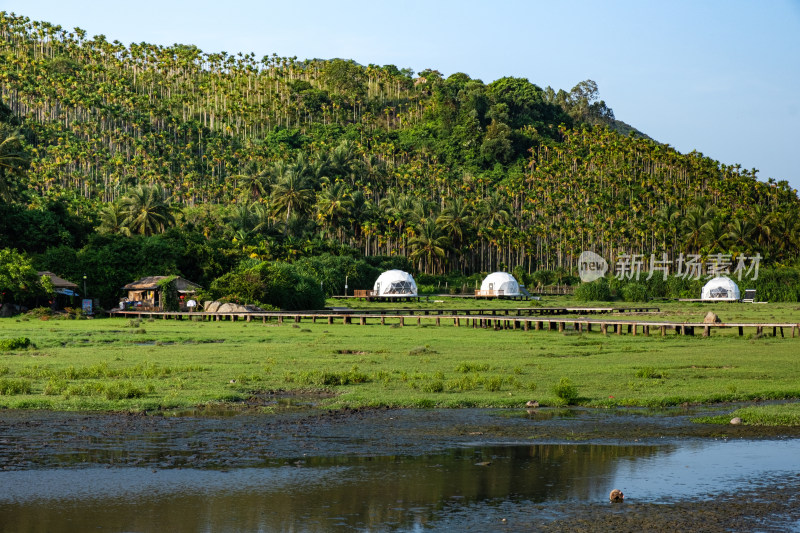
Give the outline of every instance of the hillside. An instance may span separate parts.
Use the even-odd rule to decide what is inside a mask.
[[[4,163],[0,192],[5,198],[0,225],[0,245],[40,254],[60,245],[82,248],[93,236],[159,235],[171,227],[230,245],[238,258],[288,259],[351,247],[366,256],[407,256],[419,272],[435,273],[488,271],[519,266],[529,272],[539,269],[574,268],[580,251],[591,248],[610,258],[619,253],[659,254],[698,253],[761,254],[767,262],[785,264],[797,261],[800,200],[786,182],[759,181],[756,172],[714,161],[697,152],[682,154],[617,119],[590,79],[567,91],[538,86],[526,79],[506,77],[487,84],[460,72],[445,78],[432,69],[417,74],[391,65],[360,65],[345,59],[313,60],[235,53],[205,53],[191,45],[124,44],[3,12],[0,16],[0,92]],[[37,230],[23,236],[14,231],[12,224],[26,223]],[[152,214],[141,220],[131,213],[145,205]]]

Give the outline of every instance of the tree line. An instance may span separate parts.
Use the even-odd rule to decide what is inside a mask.
[[[52,249],[66,246],[79,250],[107,239],[139,240],[179,233],[183,240],[214,245],[236,260],[287,261],[346,250],[361,257],[403,257],[415,272],[443,275],[518,269],[530,275],[538,270],[575,270],[581,250],[594,250],[609,258],[619,253],[660,254],[760,254],[767,264],[788,265],[798,262],[799,196],[785,181],[758,181],[757,170],[724,164],[694,152],[684,155],[617,120],[590,79],[567,91],[542,88],[525,79],[508,77],[486,84],[460,72],[445,78],[433,68],[417,73],[391,65],[362,65],[343,59],[305,60],[248,54],[206,53],[191,45],[156,46],[145,43],[124,44],[1,11],[0,16],[0,194],[4,199],[0,246],[44,257]],[[24,234],[13,231],[12,223],[27,223]]]

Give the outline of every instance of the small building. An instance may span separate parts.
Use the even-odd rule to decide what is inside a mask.
[[[54,289],[54,293],[49,299],[48,303],[50,308],[54,310],[59,310],[68,307],[74,307],[76,304],[76,297],[80,296],[78,289],[78,285],[62,278],[49,271],[42,271],[38,272],[39,277],[46,276],[50,279]],[[38,300],[37,305],[42,304]]]
[[[121,288],[128,292],[127,297],[121,303],[121,307],[128,308],[159,310],[163,309],[165,304],[164,288],[159,283],[173,276],[149,276],[136,281]],[[199,285],[180,277],[175,277],[174,282],[180,309],[186,308],[186,304],[200,287]]]
[[[709,301],[737,301],[741,298],[740,289],[734,281],[725,276],[719,276],[712,279],[703,286],[701,293],[701,299]]]
[[[482,281],[480,289],[475,291],[476,298],[518,298],[523,296],[518,281],[511,274],[504,272],[495,272],[490,274]]]

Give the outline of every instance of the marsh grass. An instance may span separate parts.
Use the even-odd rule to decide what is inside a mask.
[[[776,404],[760,406],[753,406],[737,409],[729,414],[710,417],[697,418],[695,421],[705,423],[729,424],[731,419],[735,417],[741,418],[743,424],[757,426],[800,426],[800,403],[790,403],[786,404]]]
[[[428,328],[302,323],[302,329],[274,323],[208,322],[162,320],[148,321],[146,334],[139,333],[143,324],[115,318],[78,321],[19,321],[0,318],[0,339],[27,337],[37,348],[0,353],[0,377],[4,384],[0,407],[67,409],[142,410],[190,407],[211,402],[242,401],[260,392],[326,390],[335,394],[321,401],[325,407],[360,406],[427,407],[521,406],[533,398],[545,407],[573,403],[590,406],[663,406],[697,403],[800,398],[800,339],[774,337],[746,340],[727,330],[708,338],[703,337],[579,334],[566,336],[547,331],[495,330],[433,325],[435,317],[422,317]],[[702,317],[708,308],[675,306],[671,316]],[[800,315],[789,307],[759,306],[783,318]],[[714,310],[726,320],[735,307]],[[563,377],[576,392],[560,386]]]

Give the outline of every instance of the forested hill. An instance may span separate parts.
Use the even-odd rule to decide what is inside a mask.
[[[3,230],[0,245],[39,254],[56,245],[84,246],[90,233],[130,236],[159,234],[171,228],[230,243],[245,257],[282,260],[333,250],[342,242],[367,256],[404,255],[421,272],[474,272],[510,268],[573,268],[582,249],[594,249],[604,253],[761,253],[769,262],[797,261],[800,201],[786,182],[758,182],[756,171],[719,163],[696,152],[684,154],[650,139],[615,118],[590,79],[567,91],[540,87],[526,79],[506,77],[487,84],[460,72],[445,78],[434,69],[416,73],[390,65],[361,65],[345,59],[309,60],[238,53],[205,53],[191,45],[158,46],[142,43],[128,45],[3,12],[0,16],[0,112],[3,158],[0,192],[5,198],[6,219],[44,220],[41,240]]]

